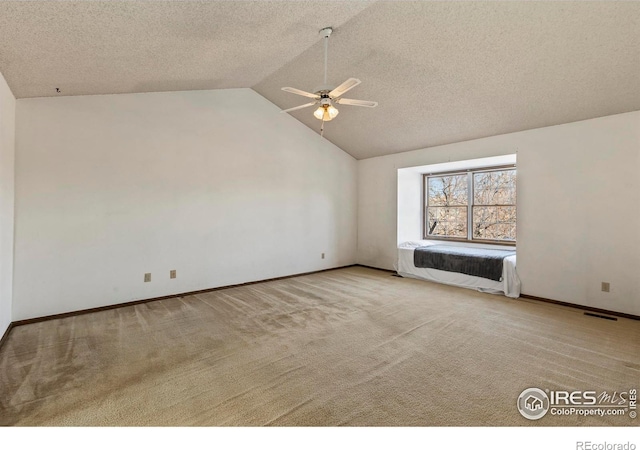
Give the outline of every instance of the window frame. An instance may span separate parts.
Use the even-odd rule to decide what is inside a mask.
[[[422,174],[422,231],[423,239],[428,240],[437,240],[485,244],[507,246],[516,246],[517,240],[510,241],[491,239],[473,239],[473,210],[474,206],[511,206],[516,207],[516,218],[517,216],[517,190],[516,193],[516,204],[484,205],[475,205],[474,184],[474,174],[486,172],[510,170],[516,170],[516,177],[517,173],[516,163],[498,166],[480,167],[472,169],[426,173]],[[428,235],[428,226],[427,222],[429,203],[428,188],[427,190],[428,178],[433,177],[440,177],[450,175],[467,175],[467,181],[467,222],[467,238]]]

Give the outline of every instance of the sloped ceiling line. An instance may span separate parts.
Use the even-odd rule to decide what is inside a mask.
[[[282,109],[300,104],[300,99],[279,89],[287,85],[310,91],[322,82],[323,47],[317,31],[326,26],[334,26],[329,52],[329,82],[335,85],[352,76],[363,80],[348,96],[380,102],[376,109],[341,106],[339,118],[326,124],[324,137],[358,159],[366,158],[608,115],[640,110],[640,2],[596,1],[583,2],[315,1],[105,1],[73,0],[61,2],[35,1],[0,1],[0,69],[17,98],[49,96],[231,88],[251,88]],[[318,122],[308,109],[291,113],[297,120],[319,133]]]

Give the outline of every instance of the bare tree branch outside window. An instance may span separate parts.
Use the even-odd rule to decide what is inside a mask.
[[[466,173],[429,176],[425,177],[426,219],[426,237],[435,237],[489,241],[516,242],[516,169],[494,170],[473,171]],[[469,228],[469,215],[471,215],[471,228]]]

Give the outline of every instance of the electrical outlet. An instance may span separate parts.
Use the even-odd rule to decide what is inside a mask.
[[[176,270],[171,270],[170,273],[170,277],[171,279],[175,279],[177,275],[176,272]]]
[[[150,282],[151,280],[151,273],[145,273],[144,276],[144,282]]]
[[[610,292],[610,283],[608,282],[602,282],[601,284],[601,288],[602,292]]]
[[[321,259],[325,259],[325,253],[322,253],[321,255]]]

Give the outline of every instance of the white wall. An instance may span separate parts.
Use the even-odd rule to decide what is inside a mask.
[[[356,252],[357,161],[319,136],[250,89],[27,99],[17,101],[14,320],[18,320],[118,303],[353,264]],[[143,273],[152,272],[152,283],[143,283]],[[169,270],[177,269],[177,279],[169,280]]]
[[[421,172],[410,169],[399,169],[397,175],[397,223],[396,227],[397,235],[397,243],[409,241],[414,241],[423,239],[423,228],[422,223],[423,217],[423,205],[424,205],[422,184],[423,180],[423,176]]]
[[[522,281],[522,293],[588,306],[640,315],[640,136],[640,111],[590,120],[358,161],[358,263],[392,270],[396,261],[397,213],[397,169],[408,167],[517,153],[518,183],[518,272]],[[600,289],[602,280],[611,283],[611,293],[603,293]]]
[[[14,163],[15,149],[14,142],[16,101],[3,76],[0,73],[0,337],[2,337],[12,321],[12,288],[13,266],[14,210]]]

